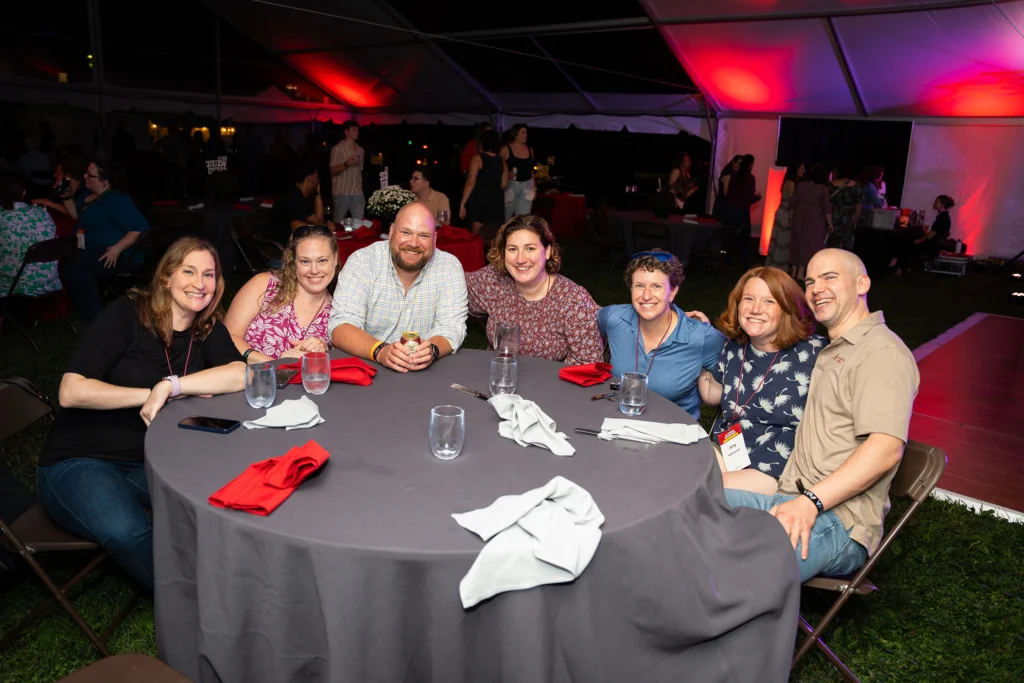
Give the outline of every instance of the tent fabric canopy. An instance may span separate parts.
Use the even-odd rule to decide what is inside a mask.
[[[575,0],[556,3],[521,0],[513,13],[484,14],[476,3],[460,0],[427,6],[416,0],[217,0],[211,8],[356,113],[454,112],[512,115],[543,114],[704,118],[709,112],[723,116],[772,115],[898,117],[1024,117],[1024,0],[633,0],[605,5]]]

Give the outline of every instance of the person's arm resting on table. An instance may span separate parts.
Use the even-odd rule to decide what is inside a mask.
[[[826,478],[816,483],[804,482],[805,487],[816,495],[826,511],[864,492],[900,462],[908,436],[909,420],[917,387],[917,374],[912,362],[894,349],[884,349],[872,356],[871,362],[863,365],[851,379],[854,423],[858,438],[865,438],[845,462]],[[810,531],[818,514],[815,504],[805,496],[801,495],[769,510],[783,525],[795,549],[798,541],[802,543],[801,558],[807,560]]]
[[[438,358],[454,353],[460,347],[466,336],[466,321],[468,313],[465,275],[460,263],[456,259],[442,279],[448,284],[440,290],[434,313],[434,318],[429,338],[423,341],[411,358],[410,370],[423,370],[433,362],[431,344],[438,346]]]

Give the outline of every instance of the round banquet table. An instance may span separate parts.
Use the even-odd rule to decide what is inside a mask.
[[[621,417],[615,402],[590,400],[603,386],[585,388],[558,380],[558,363],[520,357],[518,394],[537,402],[571,438],[576,455],[562,458],[543,448],[525,448],[498,435],[499,418],[487,402],[448,389],[452,382],[487,390],[490,352],[463,350],[418,373],[400,374],[382,368],[369,388],[336,383],[315,400],[326,422],[308,430],[246,429],[223,435],[178,429],[177,422],[190,414],[247,420],[263,414],[249,407],[242,393],[171,401],[157,416],[146,436],[146,464],[153,506],[156,632],[161,658],[195,682],[435,681],[447,683],[490,681],[787,681],[798,613],[799,581],[793,552],[779,522],[760,510],[728,508],[708,439],[686,446],[601,440],[572,432],[574,427],[599,428],[604,417]],[[605,516],[602,541],[589,566],[575,582],[504,593],[464,611],[458,586],[484,544],[450,515],[487,506],[500,496],[537,489],[559,474],[588,490]],[[206,499],[254,462],[282,454],[312,438],[332,454],[328,463],[267,517],[214,507]],[[427,439],[430,407],[453,403],[466,409],[466,443],[460,457],[446,462],[432,456]],[[644,420],[693,423],[684,410],[652,393]],[[277,402],[303,396],[301,383],[278,391]]]

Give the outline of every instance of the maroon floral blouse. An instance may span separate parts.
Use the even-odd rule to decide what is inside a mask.
[[[498,323],[518,324],[520,328],[520,355],[560,361],[572,365],[603,361],[604,356],[604,344],[597,325],[597,313],[599,309],[587,290],[561,275],[554,274],[550,292],[540,301],[528,301],[520,295],[511,276],[499,273],[492,265],[466,275],[470,314],[477,318],[486,319],[486,333],[490,348],[494,347],[495,329]]]

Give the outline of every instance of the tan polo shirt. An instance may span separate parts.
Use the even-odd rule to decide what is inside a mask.
[[[449,200],[446,195],[431,188],[428,198],[420,201],[428,207],[432,215],[437,216],[438,211],[444,210],[449,212],[449,221],[451,218],[450,212],[451,212]]]
[[[779,494],[797,494],[796,479],[801,479],[805,487],[810,488],[830,475],[851,456],[857,447],[872,433],[888,434],[906,443],[914,398],[918,390],[920,378],[915,359],[902,340],[886,326],[882,312],[877,310],[820,352],[811,375],[806,405],[795,436],[794,450],[779,480]],[[888,495],[889,486],[896,470],[895,466],[866,491],[832,508],[854,540],[864,546],[870,555],[875,551],[882,537],[883,520],[890,507]]]
[[[332,148],[329,164],[333,166],[340,165],[353,155],[359,155],[358,163],[348,167],[339,174],[332,176],[332,196],[363,196],[362,175],[362,170],[364,166],[364,149],[356,143],[345,138]]]

